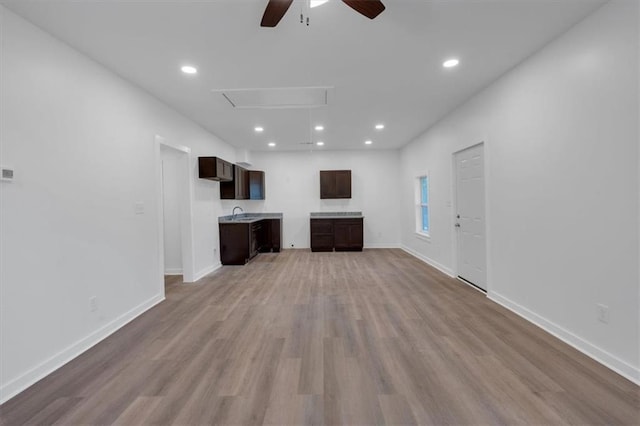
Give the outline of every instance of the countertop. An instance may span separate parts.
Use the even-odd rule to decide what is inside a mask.
[[[362,212],[310,212],[310,219],[350,219],[354,218],[356,219],[360,218],[364,218]]]
[[[268,219],[277,219],[282,220],[284,214],[280,213],[241,213],[234,216],[233,215],[223,216],[219,217],[218,224],[248,223],[252,223],[257,222],[261,220]]]

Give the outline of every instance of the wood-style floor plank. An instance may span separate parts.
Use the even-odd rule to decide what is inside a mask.
[[[182,284],[180,277],[166,277],[166,300],[99,344],[0,407],[1,425],[263,425],[349,425],[576,424],[640,424],[640,388],[493,302],[474,289],[447,277],[400,250],[380,249],[354,253],[312,253],[307,250],[288,250],[278,254],[262,254],[246,266],[228,266],[195,284]]]

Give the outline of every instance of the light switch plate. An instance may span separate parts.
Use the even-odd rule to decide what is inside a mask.
[[[145,209],[144,202],[136,202],[134,205],[134,211],[136,215],[141,215],[145,213]]]
[[[14,178],[14,172],[13,168],[6,166],[0,166],[1,171],[0,172],[0,181],[9,182],[13,182]]]

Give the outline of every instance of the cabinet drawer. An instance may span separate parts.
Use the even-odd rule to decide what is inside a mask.
[[[333,234],[333,221],[329,219],[311,219],[311,234]]]

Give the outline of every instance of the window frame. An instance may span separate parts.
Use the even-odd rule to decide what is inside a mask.
[[[414,180],[415,227],[415,232],[417,236],[425,239],[430,240],[431,226],[431,217],[430,200],[431,196],[430,189],[430,179],[428,171],[426,171],[417,175]],[[422,180],[426,178],[426,203],[423,203],[422,196]],[[423,216],[422,211],[425,206],[427,210],[427,230],[424,230]]]

